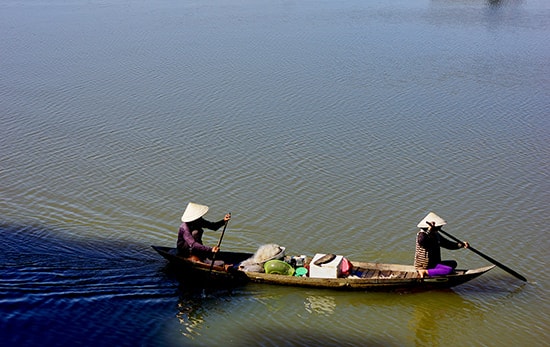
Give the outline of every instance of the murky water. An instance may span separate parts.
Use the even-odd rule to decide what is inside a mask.
[[[4,245],[0,258],[2,280],[0,286],[1,340],[8,345],[88,345],[291,346],[295,345],[470,346],[544,346],[549,337],[548,275],[545,270],[548,253],[550,121],[549,57],[550,5],[544,1],[212,1],[31,1],[0,1],[0,124],[0,221]],[[345,293],[252,285],[227,292],[203,292],[178,283],[149,245],[175,245],[179,219],[188,200],[210,205],[209,219],[217,219],[230,210],[233,214],[221,248],[253,252],[261,244],[277,242],[291,254],[338,253],[357,260],[412,263],[416,223],[431,209],[448,220],[447,230],[530,279],[527,285],[497,268],[480,278],[450,291],[421,293]],[[471,251],[443,252],[466,268],[489,264]],[[213,245],[220,234],[209,232],[204,240]]]

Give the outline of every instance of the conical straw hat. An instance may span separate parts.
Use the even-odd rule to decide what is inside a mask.
[[[197,204],[192,202],[189,202],[181,218],[182,223],[183,222],[191,222],[205,215],[208,211],[209,207],[204,205]]]
[[[417,227],[422,228],[427,228],[430,226],[426,223],[428,222],[435,222],[435,226],[442,226],[447,224],[447,222],[436,214],[432,212],[431,212],[418,223]]]

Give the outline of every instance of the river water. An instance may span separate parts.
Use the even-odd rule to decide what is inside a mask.
[[[0,345],[13,346],[453,346],[548,346],[550,318],[548,260],[550,120],[550,2],[542,0],[271,1],[123,0],[0,0],[0,228],[4,245],[0,257]],[[412,264],[417,221],[433,210],[448,221],[447,231],[528,278],[527,284],[498,268],[471,282],[451,290],[416,293],[356,293],[251,285],[228,291],[202,291],[176,279],[150,245],[175,245],[180,216],[189,200],[211,206],[206,219],[216,220],[229,211],[233,213],[221,249],[253,252],[262,244],[279,243],[291,254],[336,253],[355,260]],[[465,267],[485,266],[490,263],[468,250],[442,251]],[[215,245],[220,233],[206,231],[205,243]]]

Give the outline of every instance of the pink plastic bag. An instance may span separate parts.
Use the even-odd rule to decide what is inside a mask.
[[[352,264],[348,259],[344,257],[342,260],[340,267],[341,273],[344,277],[349,275],[353,265]]]

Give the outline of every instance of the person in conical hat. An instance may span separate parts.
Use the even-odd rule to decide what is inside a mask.
[[[442,226],[448,224],[445,220],[433,212],[429,212],[417,225],[420,229],[417,234],[416,239],[416,244],[414,265],[421,277],[430,276],[430,277],[450,274],[457,267],[457,262],[453,260],[441,260],[441,252],[440,247],[452,250],[463,248],[467,248],[469,246],[467,242],[454,242],[442,236],[439,232]]]
[[[181,218],[182,223],[179,228],[177,244],[178,254],[186,257],[195,256],[202,260],[212,257],[212,253],[219,252],[218,246],[210,247],[203,244],[202,238],[205,228],[213,230],[217,230],[231,219],[231,214],[226,214],[222,220],[215,222],[210,222],[202,217],[210,210],[207,206],[191,202],[189,202]]]

